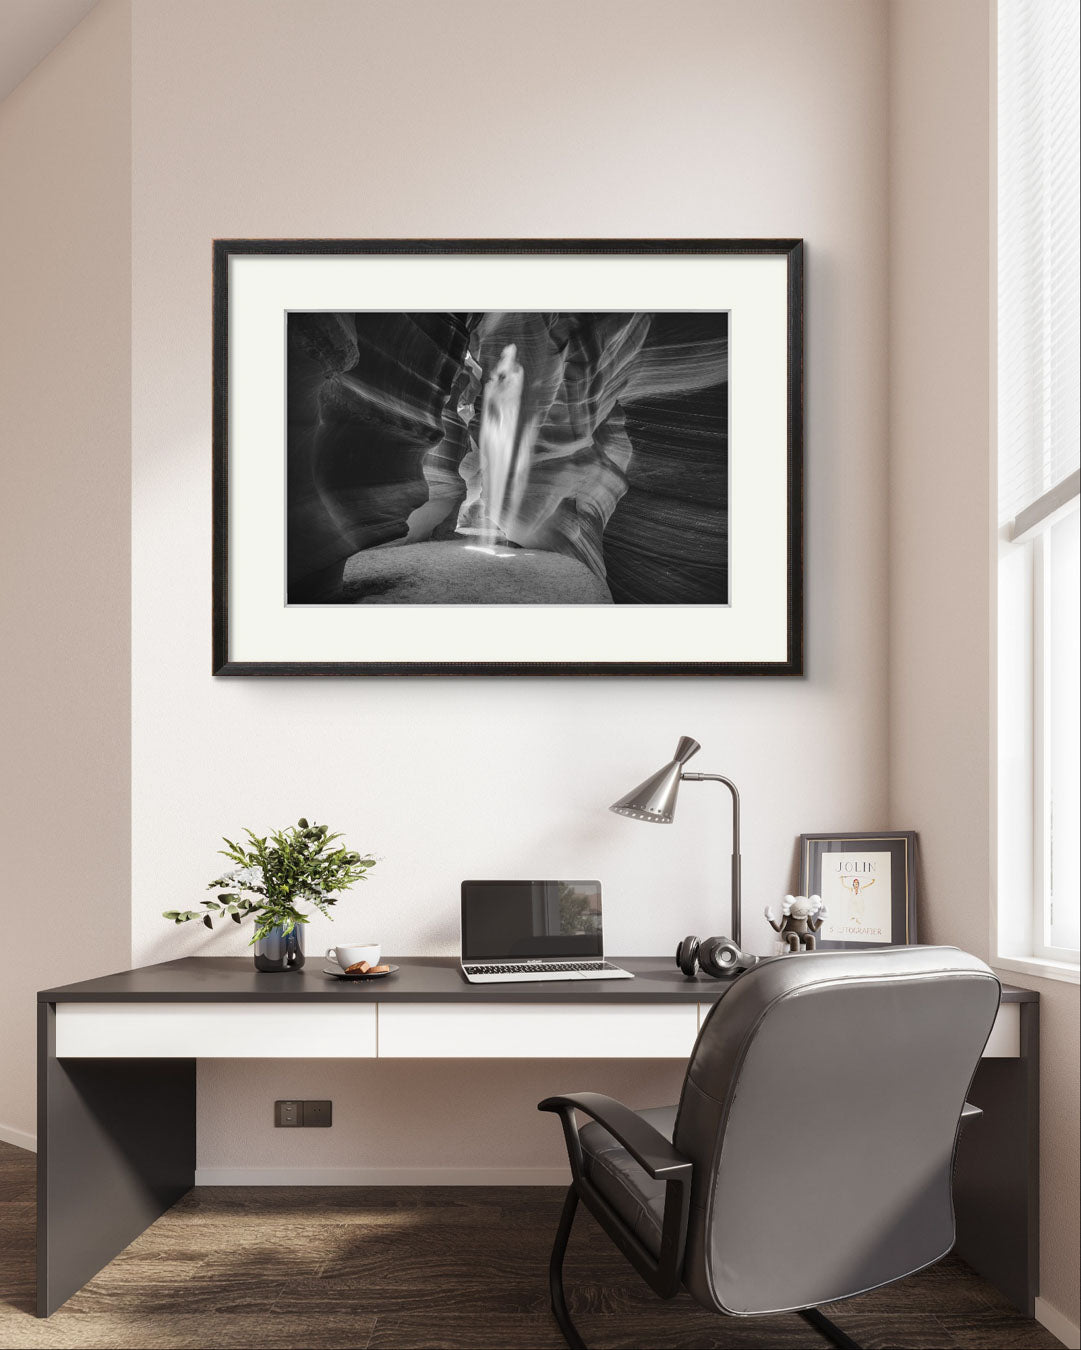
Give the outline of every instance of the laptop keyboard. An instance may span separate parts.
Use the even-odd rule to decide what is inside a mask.
[[[551,963],[503,964],[465,965],[464,969],[466,974],[560,973],[586,971],[605,971],[619,969],[610,963],[602,961],[571,963],[567,962]]]

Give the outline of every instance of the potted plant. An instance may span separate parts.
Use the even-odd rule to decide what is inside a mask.
[[[364,877],[377,860],[369,855],[361,855],[335,843],[343,837],[301,817],[296,826],[261,837],[246,829],[247,846],[224,838],[227,848],[219,852],[237,865],[208,883],[208,888],[217,891],[216,898],[204,900],[200,911],[164,911],[162,916],[178,924],[198,919],[211,929],[215,920],[228,918],[238,924],[251,915],[256,926],[251,942],[258,971],[296,970],[304,966],[303,929],[310,917],[297,906],[311,906],[328,918],[341,893]]]

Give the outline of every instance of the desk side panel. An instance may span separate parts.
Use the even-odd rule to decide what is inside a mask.
[[[38,1316],[49,1316],[195,1184],[195,1060],[155,1060],[151,1059],[59,1061],[56,1056],[55,1006],[39,1004],[38,1140]]]
[[[1038,1287],[1039,1221],[1038,1204],[1039,1124],[1039,1004],[1030,1002],[1014,1005],[1020,1012],[1018,1053],[1014,1056],[987,1054],[980,1062],[967,1098],[985,1114],[960,1131],[954,1176],[954,1193],[957,1231],[955,1251],[982,1276],[1004,1293],[1025,1316],[1034,1317]]]

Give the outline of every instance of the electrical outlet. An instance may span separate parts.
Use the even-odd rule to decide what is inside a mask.
[[[330,1127],[332,1123],[332,1102],[328,1100],[310,1100],[303,1103],[301,1122],[304,1127]]]
[[[295,1100],[276,1100],[275,1104],[274,1123],[276,1127],[299,1127],[302,1123],[302,1116],[303,1102]]]

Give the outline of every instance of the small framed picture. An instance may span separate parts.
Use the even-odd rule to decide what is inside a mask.
[[[826,833],[800,835],[800,894],[821,896],[827,914],[817,934],[816,948],[834,951],[916,943],[916,834],[912,831]]]

